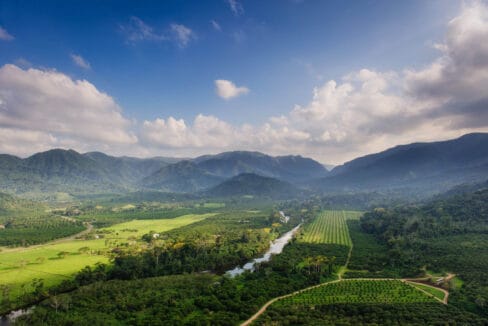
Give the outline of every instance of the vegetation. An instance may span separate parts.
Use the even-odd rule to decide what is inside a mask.
[[[297,294],[276,302],[276,305],[305,305],[309,306],[314,305],[318,305],[344,303],[382,303],[387,304],[421,302],[434,302],[433,298],[428,296],[411,285],[401,281],[395,280],[344,280],[337,282],[329,283]]]
[[[420,207],[401,207],[394,209],[377,209],[366,214],[361,220],[362,229],[372,234],[388,248],[386,263],[404,276],[413,276],[422,274],[425,269],[437,272],[453,272],[464,282],[462,288],[450,286],[453,290],[450,296],[450,303],[460,308],[486,316],[488,315],[487,303],[488,299],[488,280],[486,273],[488,266],[488,190],[485,190],[435,201]]]
[[[344,276],[347,278],[373,278],[396,277],[400,277],[400,271],[397,270],[388,265],[388,248],[386,244],[382,243],[375,238],[374,235],[363,232],[361,229],[359,220],[348,220],[347,223],[350,236],[352,240],[353,248],[347,271]]]
[[[63,281],[71,279],[75,273],[87,266],[93,266],[98,263],[108,263],[110,258],[121,252],[140,252],[147,244],[141,237],[151,231],[161,233],[179,227],[200,221],[213,215],[208,213],[205,215],[184,215],[173,219],[153,220],[137,220],[108,228],[98,230],[86,239],[71,240],[59,243],[49,244],[39,247],[7,249],[0,253],[0,285],[8,288],[0,303],[0,310],[6,310],[11,307],[20,305],[33,299],[31,295],[33,291],[32,280],[42,280],[45,289],[59,284]]]
[[[313,222],[306,226],[299,240],[308,243],[328,243],[351,246],[351,241],[348,230],[346,220],[359,218],[360,214],[359,212],[347,211],[324,211],[318,215]]]
[[[486,320],[479,317],[456,308],[450,305],[443,305],[438,303],[416,302],[417,303],[387,304],[354,304],[350,303],[342,304],[303,306],[285,306],[273,305],[253,324],[260,325],[379,325],[409,325],[413,326],[422,325],[486,325]]]
[[[69,220],[61,217],[51,216],[45,216],[43,217],[18,217],[5,219],[0,229],[0,246],[27,246],[47,242],[55,239],[69,236],[85,230],[85,228],[81,222]]]
[[[445,293],[439,289],[433,288],[435,287],[425,285],[421,283],[416,282],[414,283],[411,282],[410,284],[411,284],[417,288],[429,293],[435,297],[440,300],[444,300],[445,296]]]

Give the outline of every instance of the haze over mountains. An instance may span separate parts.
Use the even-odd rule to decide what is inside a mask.
[[[288,194],[300,192],[298,188],[324,192],[336,192],[356,190],[366,190],[401,189],[405,188],[430,190],[434,187],[448,188],[460,184],[488,180],[488,133],[469,134],[454,140],[430,143],[420,143],[398,146],[382,152],[358,158],[335,168],[330,172],[321,164],[311,159],[298,156],[283,156],[273,157],[262,153],[239,151],[203,156],[192,159],[183,159],[160,157],[144,159],[128,157],[114,157],[98,152],[81,154],[75,151],[56,149],[36,154],[24,159],[4,154],[0,156],[0,190],[17,194],[64,192],[72,194],[101,193],[121,193],[140,190],[187,193],[197,193],[212,196],[247,195],[263,195],[278,194],[284,197]]]

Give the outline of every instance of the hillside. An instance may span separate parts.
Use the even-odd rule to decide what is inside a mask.
[[[168,164],[164,158],[157,158],[141,159],[125,157],[119,158],[96,152],[81,154],[73,150],[54,149],[44,152],[38,153],[24,159],[9,155],[0,155],[0,190],[11,193],[19,194],[28,194],[33,197],[45,195],[49,193],[62,192],[74,194],[124,192],[137,189],[135,183],[142,178],[153,173],[162,167]],[[174,162],[173,158],[168,161]]]
[[[148,188],[171,192],[192,192],[199,191],[206,188],[211,187],[225,179],[212,174],[200,168],[194,163],[190,161],[182,161],[162,168],[156,172],[142,180],[141,185]]]
[[[274,178],[261,176],[253,173],[243,173],[221,183],[205,192],[205,195],[219,197],[244,196],[255,196],[275,198],[289,198],[300,194],[300,190],[291,184]]]
[[[379,153],[365,156],[346,163],[333,169],[329,176],[320,179],[314,184],[316,188],[323,190],[364,189],[384,189],[407,188],[425,190],[432,190],[436,188],[440,190],[449,188],[458,184],[474,182],[488,178],[488,134],[484,133],[467,134],[454,140],[429,143],[415,143],[407,145],[398,146]]]
[[[300,183],[315,178],[327,175],[328,171],[319,163],[309,158],[305,158],[300,156],[282,156],[274,157],[258,152],[234,151],[236,152],[227,152],[215,155],[208,155],[199,157],[189,161],[176,163],[163,168],[151,175],[143,179],[140,183],[142,187],[157,190],[183,192],[190,192],[202,190],[216,185],[220,182],[244,173],[252,173],[293,183]]]
[[[325,176],[328,172],[323,165],[309,158],[305,158],[301,156],[280,156],[274,157],[258,152],[236,151],[232,152],[226,152],[216,155],[209,155],[196,158],[194,161],[199,167],[215,175],[227,178],[235,176],[244,173],[254,173],[291,182],[302,181],[308,179]]]

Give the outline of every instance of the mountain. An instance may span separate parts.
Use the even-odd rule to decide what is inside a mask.
[[[260,175],[272,177],[291,182],[295,182],[325,176],[329,172],[321,164],[309,158],[305,158],[301,156],[281,156],[273,157],[259,152],[237,151],[227,152],[215,155],[208,155],[199,157],[193,160],[200,168],[214,175],[226,178],[232,177],[244,173],[255,173]]]
[[[75,194],[98,193],[121,193],[137,189],[137,181],[153,173],[177,159],[155,158],[144,159],[125,157],[114,157],[98,152],[81,154],[73,150],[54,149],[44,152],[38,153],[24,159],[4,154],[0,155],[0,191],[19,194],[40,194],[44,195],[48,193],[63,192]]]
[[[204,192],[206,196],[220,197],[243,196],[247,195],[251,196],[268,197],[279,199],[290,198],[298,195],[301,191],[290,183],[269,177],[262,176],[252,173],[242,173],[215,186]]]
[[[458,184],[474,182],[488,178],[488,133],[475,133],[465,135],[457,139],[445,141],[428,143],[415,143],[407,145],[398,146],[379,153],[365,156],[346,163],[333,169],[329,175],[314,182],[315,187],[322,190],[381,189],[410,188],[425,191],[446,189]]]
[[[215,185],[225,179],[210,173],[201,168],[195,163],[191,161],[182,161],[177,163],[166,166],[149,176],[145,178],[141,181],[141,185],[146,188],[155,189],[172,192],[195,192]]]
[[[82,155],[96,161],[99,166],[107,171],[111,174],[112,179],[118,179],[123,183],[128,185],[133,184],[145,177],[154,173],[163,167],[167,166],[168,164],[177,162],[177,159],[159,157],[143,159],[130,157],[115,157],[99,152],[89,152]]]
[[[143,188],[157,190],[180,192],[190,192],[199,191],[214,186],[227,179],[232,178],[243,173],[252,173],[294,183],[303,182],[315,178],[327,175],[328,171],[319,163],[311,159],[298,156],[283,156],[273,157],[259,152],[237,151],[232,152],[226,152],[215,155],[207,155],[198,157],[194,159],[166,166],[149,176],[143,179],[140,184]]]

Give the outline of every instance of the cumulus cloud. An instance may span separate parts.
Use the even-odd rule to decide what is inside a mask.
[[[80,55],[74,54],[70,54],[71,60],[72,58],[73,63],[80,67],[84,69],[89,70],[91,69],[91,66],[88,61],[87,61]]]
[[[216,92],[218,96],[226,100],[228,100],[248,93],[249,89],[248,88],[243,86],[239,87],[235,85],[232,81],[226,80],[215,80],[215,82]]]
[[[5,29],[0,26],[0,40],[6,41],[10,41],[14,39],[14,37],[10,34],[8,33],[6,29]]]
[[[235,0],[227,0],[227,2],[230,8],[234,15],[238,16],[244,13],[244,9],[242,5],[239,1]]]
[[[171,24],[171,30],[177,43],[181,48],[186,47],[191,40],[195,38],[195,33],[189,28],[181,24]]]
[[[0,67],[0,140],[0,151],[13,152],[44,148],[49,145],[68,146],[77,149],[91,147],[101,150],[108,146],[128,155],[180,155],[189,156],[237,149],[262,151],[272,154],[301,154],[334,164],[399,144],[417,141],[429,141],[453,138],[469,132],[488,131],[488,52],[486,41],[488,37],[488,9],[482,2],[475,2],[463,8],[460,14],[449,22],[444,39],[437,45],[438,57],[424,67],[410,68],[400,71],[381,71],[362,69],[350,73],[337,80],[330,80],[315,88],[308,103],[297,105],[281,116],[271,117],[261,125],[232,124],[210,115],[199,114],[194,119],[186,120],[173,117],[162,117],[133,125],[123,116],[120,108],[110,96],[101,92],[87,81],[74,80],[58,72],[33,69],[24,70],[12,65]],[[216,93],[226,100],[250,92],[246,87],[239,87],[229,80],[215,80]]]
[[[488,37],[488,8],[479,1],[463,8],[460,14],[449,22],[444,41],[436,46],[439,52],[438,58],[424,68],[382,72],[369,69],[363,69],[348,74],[338,81],[330,80],[314,89],[311,101],[305,105],[297,105],[287,114],[271,118],[261,126],[233,126],[212,116],[214,128],[210,131],[200,127],[195,121],[192,125],[179,119],[178,143],[160,142],[168,137],[168,127],[153,130],[152,140],[160,139],[156,144],[182,149],[186,147],[229,149],[237,148],[259,150],[275,154],[283,154],[293,152],[311,156],[327,162],[338,163],[369,153],[379,151],[398,144],[419,141],[429,141],[453,138],[469,132],[488,130],[488,47],[485,41]],[[219,80],[215,82],[219,96],[228,99],[248,91],[239,89],[231,81]],[[157,137],[158,133],[165,136]]]
[[[38,144],[54,145],[73,144],[80,148],[105,148],[112,145],[123,146],[136,143],[138,138],[130,131],[130,121],[123,116],[121,109],[110,96],[100,91],[92,84],[85,80],[74,80],[64,74],[51,70],[29,69],[25,70],[13,65],[8,64],[0,68],[0,128],[5,139],[24,139],[30,138],[39,140]],[[17,144],[14,140],[8,144]],[[15,152],[23,150],[19,148]]]

